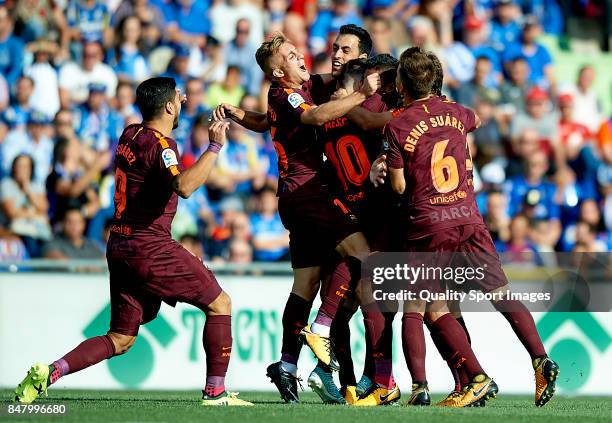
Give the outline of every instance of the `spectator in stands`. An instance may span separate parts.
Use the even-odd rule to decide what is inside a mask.
[[[483,98],[486,97],[496,103],[499,99],[500,95],[495,87],[496,82],[492,75],[492,65],[489,59],[485,56],[481,56],[476,59],[474,78],[469,81],[459,81],[461,84],[456,91],[455,99],[461,104],[471,108],[475,107],[477,97]]]
[[[466,18],[464,23],[463,40],[466,45],[475,57],[479,57],[484,56],[488,57],[492,64],[494,72],[500,74],[503,72],[500,55],[490,42],[489,40],[490,32],[490,27],[484,19],[474,15],[471,15]]]
[[[504,147],[502,144],[501,131],[497,120],[495,116],[495,104],[498,98],[494,95],[498,93],[493,90],[485,90],[481,96],[475,98],[475,110],[481,121],[481,125],[478,131],[475,131],[473,136],[475,144],[478,149],[478,154],[476,158],[478,163],[486,163],[504,156]]]
[[[341,26],[348,24],[354,24],[359,26],[363,26],[363,22],[361,18],[357,13],[352,2],[348,0],[331,0],[331,8],[320,8],[315,20],[310,29],[310,45],[314,54],[321,52],[326,51],[331,38],[329,34],[336,34],[339,30]]]
[[[164,76],[174,78],[176,82],[176,88],[180,90],[184,93],[187,81],[189,77],[188,69],[190,53],[190,49],[184,45],[180,44],[175,46],[175,55],[171,60]]]
[[[229,249],[229,255],[228,260],[230,263],[241,264],[250,264],[253,260],[253,250],[249,243],[243,240],[235,239],[230,242]]]
[[[133,117],[141,118],[140,112],[135,105],[135,91],[134,87],[131,83],[123,81],[119,83],[117,87],[116,99],[115,108],[123,120]]]
[[[0,261],[4,262],[17,261],[24,261],[30,259],[26,248],[20,238],[0,226]]]
[[[102,45],[97,42],[85,42],[83,46],[83,51],[82,60],[79,65],[75,62],[69,62],[61,67],[59,75],[60,97],[62,108],[69,108],[75,104],[80,104],[86,101],[89,93],[89,85],[93,83],[103,84],[106,88],[106,93],[108,98],[114,97],[118,80],[114,72],[110,66],[102,62],[104,55]]]
[[[10,130],[16,129],[21,130],[25,130],[32,108],[30,103],[30,99],[34,89],[34,82],[31,77],[22,76],[17,80],[14,100],[8,108],[2,113],[1,118]]]
[[[170,3],[168,20],[165,30],[169,41],[179,44],[190,46],[204,47],[206,41],[206,37],[210,32],[210,23],[208,15],[209,4],[208,0],[179,0]]]
[[[514,177],[507,181],[504,188],[509,197],[509,215],[514,216],[521,213],[532,219],[544,219],[552,221],[547,244],[556,245],[561,233],[560,210],[557,200],[557,189],[556,185],[547,180],[545,176],[549,168],[549,163],[546,155],[542,150],[537,150],[526,158],[525,163],[526,168],[524,175]]]
[[[510,135],[512,139],[516,139],[525,129],[532,128],[536,130],[541,140],[547,140],[549,150],[555,149],[559,149],[559,139],[558,126],[559,118],[557,112],[551,112],[548,93],[540,87],[534,86],[528,91],[526,99],[526,113],[518,113],[511,123],[510,128]]]
[[[246,88],[246,92],[252,95],[256,95],[260,92],[263,76],[262,72],[253,65],[253,60],[257,47],[253,45],[249,42],[250,27],[250,23],[248,19],[239,19],[236,25],[236,36],[226,47],[225,53],[226,55],[226,61],[229,66],[236,66],[240,69],[241,79],[241,85]]]
[[[106,97],[106,88],[103,84],[93,83],[89,85],[89,93],[87,102],[79,106],[74,109],[74,120],[77,134],[80,141],[85,147],[97,151],[106,151],[118,140],[123,129],[123,120],[117,111],[111,109]]]
[[[524,173],[524,163],[527,158],[540,149],[540,138],[536,129],[527,127],[519,134],[518,138],[513,139],[511,145],[511,155],[509,158],[506,168],[506,174],[508,178],[521,175]]]
[[[597,132],[603,120],[603,114],[597,91],[593,85],[596,77],[594,68],[589,65],[585,65],[580,69],[576,84],[572,91],[574,103],[573,117],[576,122],[585,126],[593,133]]]
[[[2,168],[4,176],[9,174],[14,159],[21,154],[26,154],[32,157],[35,163],[34,176],[34,182],[43,184],[49,172],[53,148],[53,143],[49,135],[50,120],[46,116],[39,112],[32,112],[29,117],[26,131],[16,129],[8,133],[5,139],[0,145],[0,155],[2,158]]]
[[[62,230],[62,234],[46,244],[43,250],[44,257],[50,259],[101,259],[104,257],[102,249],[94,242],[84,236],[86,223],[85,218],[79,209],[68,209],[63,219]]]
[[[51,39],[59,41],[66,37],[67,23],[64,14],[63,5],[59,2],[44,0],[21,0],[17,2],[14,14],[17,26],[21,28],[21,38],[27,43],[43,38]]]
[[[259,3],[248,0],[216,0],[214,5],[210,10],[210,17],[213,24],[212,35],[224,45],[236,37],[236,23],[241,19],[248,19],[251,25],[250,39],[250,43],[254,45],[259,46],[263,40],[264,30],[264,12]]]
[[[527,94],[533,85],[528,81],[529,71],[529,66],[526,60],[522,57],[518,57],[509,63],[509,79],[504,81],[500,87],[500,95],[499,114],[502,118],[504,128],[507,128],[511,120],[516,114],[525,112],[525,107]]]
[[[51,220],[54,224],[62,220],[68,209],[79,209],[83,216],[89,219],[98,211],[100,205],[98,193],[95,188],[94,181],[101,171],[110,165],[113,155],[109,152],[98,153],[95,161],[87,168],[83,168],[82,157],[82,147],[75,138],[70,139],[58,139],[53,152],[53,169],[46,182],[46,186],[50,204],[51,214]]]
[[[289,240],[289,236],[287,231],[283,225],[278,214],[278,201],[274,188],[266,187],[259,193],[257,212],[251,215],[252,239],[254,250],[254,258],[258,261],[277,261],[287,259]]]
[[[596,180],[596,174],[600,161],[597,155],[596,148],[591,141],[592,137],[588,128],[574,120],[574,101],[572,93],[562,93],[558,99],[558,103],[560,111],[559,132],[559,137],[561,145],[566,161],[576,174],[581,182],[589,182],[594,184]]]
[[[140,50],[141,26],[140,20],[134,16],[128,16],[119,22],[117,39],[115,43],[114,49],[110,50],[111,56],[110,62],[119,80],[138,83],[146,79],[150,76],[150,70],[147,61]]]
[[[111,39],[113,30],[110,26],[110,14],[107,5],[103,2],[99,0],[69,0],[66,13],[68,24],[70,28],[69,37],[72,41],[80,42],[84,41],[106,43]]]
[[[29,252],[30,257],[39,257],[43,241],[51,239],[51,230],[47,214],[48,206],[44,185],[33,181],[34,162],[30,156],[21,154],[16,157],[13,162],[10,176],[3,179],[0,183],[0,203],[3,214],[8,220],[7,225],[13,233],[21,237]]]
[[[154,6],[147,0],[122,0],[112,16],[111,25],[116,26],[124,19],[130,16],[134,16],[138,18],[142,27],[144,44],[149,44],[148,40],[159,40],[163,29],[164,19],[160,10]]]
[[[289,40],[290,39],[298,51],[304,55],[305,66],[309,69],[311,69],[313,65],[313,57],[308,47],[308,33],[304,17],[295,13],[288,13],[284,21],[283,32]]]
[[[508,44],[519,43],[522,30],[520,23],[522,16],[521,10],[518,4],[512,0],[498,0],[495,7],[493,19],[491,21],[491,29],[490,40],[493,47],[501,54]]]
[[[602,252],[606,252],[607,250],[606,244],[597,238],[597,230],[596,226],[581,219],[576,225],[576,244],[573,251],[582,252],[592,252],[597,253]]]
[[[182,246],[190,252],[197,257],[202,260],[206,257],[200,241],[195,235],[190,234],[186,234],[181,237],[179,241]]]
[[[30,100],[30,105],[33,109],[44,113],[49,117],[54,116],[60,108],[59,83],[57,69],[51,64],[52,58],[60,56],[59,46],[55,43],[40,41],[33,46],[34,62],[24,70],[24,74],[32,79],[34,84],[33,91]]]
[[[391,21],[389,18],[379,17],[381,16],[373,18],[369,26],[371,36],[373,43],[373,48],[372,55],[383,54],[390,54],[398,58],[398,53],[395,45],[394,44],[392,33]]]
[[[528,62],[530,70],[529,77],[529,81],[547,88],[554,86],[554,75],[551,56],[547,49],[541,44],[536,41],[541,32],[541,26],[535,17],[531,16],[526,19],[521,36],[520,42],[508,45],[502,54],[502,58],[504,63],[514,60],[518,57],[522,57]]]
[[[223,46],[213,36],[208,35],[206,45],[203,51],[199,50],[195,50],[190,56],[188,64],[188,71],[190,76],[194,78],[201,78],[206,84],[215,83],[221,83],[225,78],[227,71],[227,65]]]
[[[226,188],[226,192],[233,193],[242,197],[248,196],[252,188],[261,187],[265,179],[265,175],[258,163],[258,158],[257,143],[256,139],[249,135],[244,128],[232,122],[228,134],[228,140],[224,148],[219,154],[216,165],[216,173],[229,181]]]
[[[205,151],[209,144],[208,130],[209,120],[209,114],[205,113],[199,115],[195,118],[188,142],[185,143],[183,147],[183,153],[181,157],[184,167],[190,167],[194,163],[201,154]]]
[[[510,240],[502,247],[503,257],[503,261],[511,263],[519,263],[526,264],[535,262],[534,246],[529,236],[529,219],[525,216],[520,214],[513,217],[510,224]]]
[[[13,34],[14,26],[14,21],[6,6],[3,3],[0,7],[0,72],[4,77],[10,87],[14,85],[21,74],[23,68],[25,47],[23,41],[18,37]]]
[[[484,216],[485,223],[497,248],[500,249],[502,245],[510,240],[510,217],[508,214],[508,199],[506,194],[502,191],[493,191],[488,193],[487,200],[486,212]]]
[[[204,85],[201,79],[191,78],[186,82],[186,100],[181,109],[181,117],[178,126],[174,131],[174,136],[180,148],[183,149],[188,140],[191,133],[195,119],[199,116],[205,114],[209,115],[211,111],[204,105],[205,101],[204,92]]]
[[[228,103],[237,107],[245,93],[245,91],[240,84],[241,76],[240,68],[236,66],[228,66],[225,80],[221,83],[212,84],[209,88],[207,92],[208,105],[213,108],[222,103]]]

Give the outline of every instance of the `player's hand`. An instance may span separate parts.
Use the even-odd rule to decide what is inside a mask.
[[[227,118],[231,118],[234,114],[237,109],[236,107],[227,103],[222,103],[213,110],[211,120],[214,121],[219,121]]]
[[[333,100],[337,100],[347,96],[348,94],[348,92],[343,88],[339,88],[339,89],[335,91],[332,95],[330,99],[333,101]]]
[[[381,86],[381,82],[379,73],[372,73],[365,78],[361,87],[360,90],[366,97],[369,97],[375,93]]]
[[[208,130],[209,140],[216,142],[222,145],[224,145],[227,139],[226,134],[229,128],[230,124],[228,121],[219,120],[211,123]]]
[[[372,165],[371,169],[369,174],[370,180],[375,187],[378,187],[384,184],[387,171],[386,156],[387,155],[383,154],[376,159]]]

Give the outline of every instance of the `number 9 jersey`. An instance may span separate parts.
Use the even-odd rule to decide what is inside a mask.
[[[403,169],[406,182],[406,190],[403,195],[401,215],[406,225],[406,239],[417,239],[448,228],[471,224],[484,224],[476,204],[473,186],[473,167],[467,141],[467,133],[475,130],[476,120],[474,112],[456,103],[441,97],[435,96],[424,100],[415,101],[394,117],[385,127],[384,136],[389,144],[387,163],[390,169]]]

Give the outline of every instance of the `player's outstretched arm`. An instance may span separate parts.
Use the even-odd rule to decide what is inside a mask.
[[[346,115],[349,111],[362,103],[368,97],[375,93],[380,86],[380,79],[379,74],[375,73],[368,76],[360,89],[342,98],[325,103],[319,106],[311,107],[303,112],[300,116],[301,122],[305,124],[319,126],[329,121]]]
[[[403,194],[405,190],[406,186],[404,175],[404,169],[399,169],[389,168],[390,177],[391,181],[391,184],[393,191],[399,194]]]
[[[371,130],[383,128],[392,118],[392,113],[388,111],[378,113],[368,110],[360,106],[352,109],[347,115],[348,118],[363,130]]]
[[[229,122],[223,121],[216,121],[211,123],[208,130],[210,143],[208,148],[199,158],[193,166],[174,177],[173,182],[173,188],[176,193],[183,198],[189,198],[192,193],[205,183],[214,165],[217,155],[226,140],[226,133],[229,127]]]
[[[246,111],[226,103],[222,103],[214,109],[212,117],[215,122],[227,118],[231,119],[242,126],[253,131],[262,133],[268,131],[270,128],[266,114],[252,111]]]

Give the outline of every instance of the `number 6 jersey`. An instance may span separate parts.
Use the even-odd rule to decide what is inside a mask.
[[[401,215],[407,228],[406,239],[416,239],[448,228],[469,224],[482,224],[483,221],[476,204],[473,187],[473,172],[472,162],[467,142],[467,133],[475,129],[475,116],[472,111],[443,97],[431,97],[411,104],[389,122],[384,131],[384,137],[390,145],[387,160],[388,166],[393,169],[403,169],[406,182],[406,189],[403,195]]]

